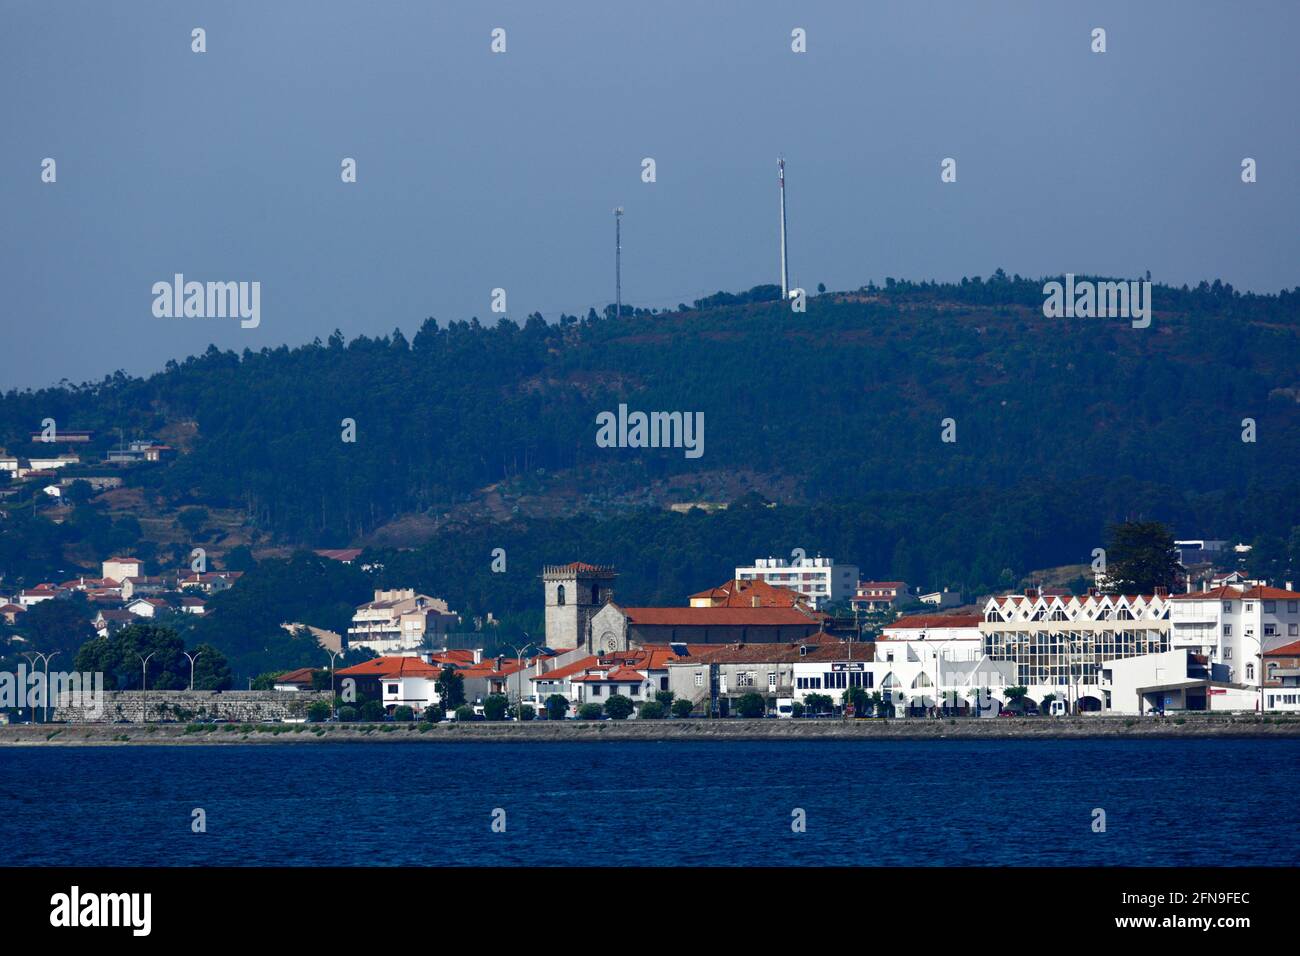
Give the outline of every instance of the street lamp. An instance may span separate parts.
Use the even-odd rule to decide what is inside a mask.
[[[142,722],[147,722],[147,664],[156,651],[145,656],[137,655],[142,661]]]
[[[194,689],[194,671],[196,658],[202,653],[202,649],[198,649],[192,656],[189,652],[182,652],[189,660],[191,666],[191,670],[189,686],[191,693]]]
[[[59,650],[50,650],[52,651],[45,655],[45,686],[44,690],[45,704],[45,723],[49,723],[49,662],[53,661],[60,654]]]
[[[516,650],[517,660],[517,690],[516,719],[522,723],[522,659],[523,653],[535,645],[531,642],[521,647],[511,645],[506,645]],[[525,637],[531,636],[526,632],[523,632]]]
[[[332,720],[337,722],[337,699],[335,695],[335,660],[337,656],[342,656],[344,652],[340,651],[327,651],[330,657],[331,693]]]
[[[38,669],[31,658],[41,658],[46,669],[46,681],[41,695],[48,701],[48,660],[50,655],[39,652],[22,652],[22,655],[28,659],[29,666],[34,670]],[[37,723],[35,708],[34,704],[29,702],[29,722],[33,724]]]

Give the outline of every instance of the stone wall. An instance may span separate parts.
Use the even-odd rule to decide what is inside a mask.
[[[309,704],[317,700],[329,701],[329,691],[293,692],[261,691],[151,691],[144,692],[134,691],[104,691],[102,713],[93,716],[91,706],[57,706],[52,711],[52,720],[76,723],[151,722],[168,720],[185,722],[205,718],[221,719],[233,722],[250,723],[305,718]]]

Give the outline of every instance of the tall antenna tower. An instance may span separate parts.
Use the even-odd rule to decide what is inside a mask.
[[[621,317],[621,219],[625,210],[620,206],[613,209],[616,225],[616,318]]]
[[[787,260],[786,213],[785,190],[785,162],[783,158],[778,158],[779,176],[780,206],[780,239],[781,261],[781,283],[783,300],[789,298],[789,290]]]

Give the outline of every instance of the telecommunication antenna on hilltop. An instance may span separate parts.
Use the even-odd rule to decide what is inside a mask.
[[[621,219],[625,210],[620,206],[613,209],[616,225],[616,318],[621,317]]]
[[[785,162],[783,158],[778,158],[779,178],[780,206],[780,242],[781,264],[781,283],[783,299],[788,299],[789,295],[787,260],[786,207],[785,196]]]

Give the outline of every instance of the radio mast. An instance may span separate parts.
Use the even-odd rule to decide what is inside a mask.
[[[621,317],[621,219],[625,210],[620,206],[613,210],[616,222],[616,318]]]
[[[783,158],[778,158],[779,176],[780,208],[780,243],[781,265],[781,284],[783,300],[789,298],[789,290],[787,260],[786,202],[785,201],[785,162]]]

